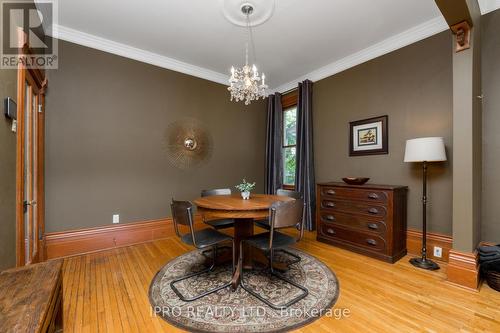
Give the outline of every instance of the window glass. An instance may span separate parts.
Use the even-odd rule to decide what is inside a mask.
[[[297,119],[297,107],[292,107],[284,110],[284,114],[283,121],[284,119],[283,134],[284,135],[283,142],[283,146],[285,147],[297,144],[296,143]]]
[[[297,107],[295,106],[284,109],[283,120],[283,151],[282,149],[283,157],[283,185],[295,186],[296,153],[296,144],[297,122]]]
[[[284,177],[283,181],[284,185],[295,185],[295,181],[296,159],[296,147],[294,146],[292,147],[287,147],[283,149],[283,162],[284,168],[283,177]]]

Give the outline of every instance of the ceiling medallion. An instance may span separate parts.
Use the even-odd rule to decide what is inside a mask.
[[[253,7],[251,26],[254,27],[261,25],[270,19],[274,13],[275,7],[275,0],[220,0],[222,8],[222,13],[229,22],[237,26],[243,27],[247,27],[247,20],[246,15],[242,12],[242,8],[246,5]]]
[[[256,63],[255,50],[252,31],[252,25],[250,21],[250,17],[254,12],[254,7],[249,3],[243,3],[241,7],[241,12],[246,18],[246,26],[248,30],[248,40],[246,44],[245,64],[242,68],[231,66],[231,74],[229,81],[230,86],[228,88],[230,93],[231,101],[235,100],[237,102],[244,101],[245,105],[249,105],[252,101],[265,98],[268,86],[265,83],[265,76],[264,72],[260,77],[257,67],[254,62],[250,67],[248,59],[249,42],[253,53],[253,58]]]

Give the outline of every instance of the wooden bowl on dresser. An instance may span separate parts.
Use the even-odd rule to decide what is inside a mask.
[[[341,179],[346,183],[350,185],[362,185],[366,183],[371,178],[361,177],[346,177]]]

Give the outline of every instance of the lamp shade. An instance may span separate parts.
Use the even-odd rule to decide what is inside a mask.
[[[447,160],[446,155],[444,142],[442,137],[428,137],[426,138],[419,138],[408,140],[406,142],[406,148],[405,153],[404,162],[432,162],[445,161]]]

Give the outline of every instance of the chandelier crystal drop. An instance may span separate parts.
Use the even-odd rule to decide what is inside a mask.
[[[231,69],[231,75],[229,79],[230,86],[228,87],[231,97],[231,101],[235,100],[237,102],[244,101],[245,105],[249,105],[252,101],[265,98],[268,86],[265,83],[265,75],[263,72],[261,77],[255,64],[249,65],[248,58],[248,43],[246,44],[245,65],[240,68],[232,66]],[[253,10],[251,6],[247,5],[242,7],[242,12],[247,16],[247,26],[249,33],[249,39],[253,47],[253,41],[250,21],[249,17]]]

